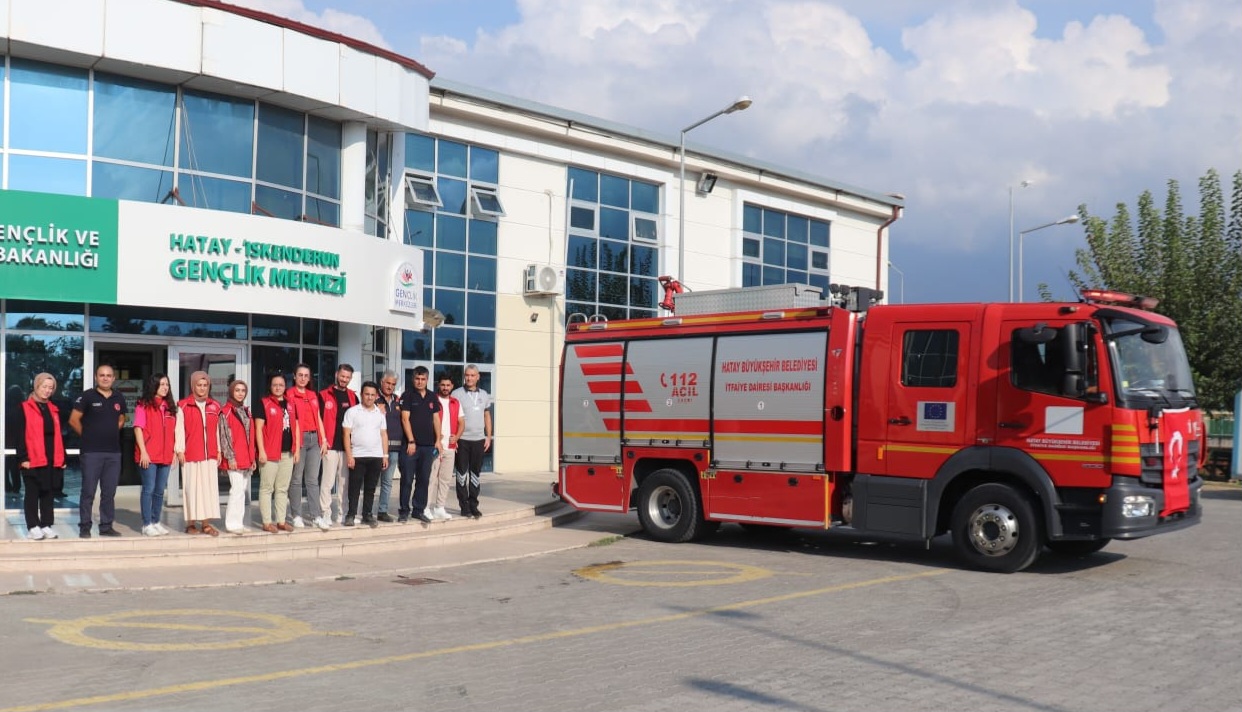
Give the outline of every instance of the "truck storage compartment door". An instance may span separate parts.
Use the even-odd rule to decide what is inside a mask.
[[[832,323],[828,336],[828,348],[826,358],[824,397],[824,446],[823,463],[828,472],[845,472],[853,469],[853,429],[854,367],[856,336],[855,325],[857,314],[843,309],[835,309],[833,313]]]
[[[630,486],[625,477],[620,477],[620,426],[615,421],[617,413],[610,405],[619,398],[622,386],[624,342],[615,342],[567,343],[563,355],[560,413],[561,454],[560,493],[565,499],[579,508],[607,511],[627,511]]]
[[[623,441],[627,445],[678,448],[708,448],[710,439],[709,418],[710,397],[708,387],[710,381],[713,340],[709,337],[631,341],[627,348],[623,390],[614,406],[620,409],[610,417],[605,413],[605,423],[617,422],[621,424]]]
[[[824,404],[826,331],[763,333],[719,337],[717,341],[713,388],[713,465],[722,473],[739,476],[741,486],[716,488],[714,482],[705,497],[710,512],[788,519],[789,503],[771,495],[768,481],[780,483],[779,491],[798,498],[817,497],[826,504],[813,506],[810,511],[825,512],[831,494],[827,485],[790,487],[789,478],[824,473]],[[747,472],[773,475],[746,477]],[[759,489],[746,486],[753,482]]]

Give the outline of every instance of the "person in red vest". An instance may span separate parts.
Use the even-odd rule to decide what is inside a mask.
[[[440,439],[438,443],[438,450],[432,469],[428,502],[425,513],[427,517],[447,521],[453,518],[445,508],[449,490],[456,483],[455,466],[458,442],[465,425],[465,414],[458,399],[452,395],[454,391],[454,384],[450,375],[446,372],[440,375],[437,381],[440,425]]]
[[[259,508],[263,531],[270,533],[281,531],[292,532],[294,527],[286,521],[286,510],[290,500],[288,494],[294,466],[300,458],[303,431],[300,425],[300,414],[296,403],[286,397],[286,382],[283,374],[275,373],[269,377],[269,392],[254,410],[255,429],[258,442],[257,453],[260,473]],[[273,495],[275,513],[273,518]]]
[[[24,511],[29,540],[57,539],[59,537],[53,529],[53,480],[57,470],[63,470],[65,463],[65,452],[57,407],[49,400],[56,390],[56,379],[48,373],[40,373],[35,376],[30,397],[21,404],[15,425],[23,435],[15,443],[16,455],[26,488]]]
[[[164,373],[154,373],[144,383],[143,392],[136,405],[134,413],[135,459],[140,469],[142,484],[140,503],[143,522],[142,534],[146,536],[168,535],[171,531],[161,523],[164,496],[173,456],[177,406],[171,395],[170,381]]]
[[[244,380],[233,380],[229,385],[229,398],[223,406],[218,423],[221,467],[228,472],[230,488],[225,517],[225,528],[229,533],[241,535],[244,531],[251,477],[257,465],[256,432],[250,410],[246,405],[248,386]]]
[[[196,371],[189,377],[192,395],[179,401],[175,431],[174,451],[181,469],[186,527],[186,534],[207,534],[218,537],[219,532],[209,521],[220,516],[218,479],[218,471],[221,465],[218,424],[222,409],[219,403],[210,398],[211,378],[205,371]]]
[[[330,528],[332,521],[333,486],[336,485],[339,501],[336,522],[343,525],[345,513],[348,507],[348,471],[345,455],[345,447],[341,426],[346,411],[359,403],[358,395],[348,388],[355,372],[350,364],[340,364],[337,369],[334,384],[320,391],[321,419],[325,435],[322,472],[320,483],[319,502],[322,513],[316,524],[323,530]]]

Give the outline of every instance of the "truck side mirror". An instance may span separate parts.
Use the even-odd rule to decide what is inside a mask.
[[[1062,336],[1060,343],[1061,355],[1064,366],[1064,373],[1061,391],[1063,396],[1079,398],[1083,396],[1086,392],[1084,361],[1084,349],[1086,342],[1086,326],[1081,323],[1067,325],[1061,328]]]

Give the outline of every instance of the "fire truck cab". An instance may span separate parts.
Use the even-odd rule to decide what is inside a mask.
[[[646,532],[656,540],[687,541],[708,535],[726,521],[753,527],[841,528],[865,537],[925,541],[948,532],[962,561],[974,568],[1012,573],[1030,565],[1045,547],[1059,553],[1091,554],[1115,539],[1136,538],[1192,525],[1200,519],[1198,463],[1204,453],[1204,430],[1177,325],[1130,295],[1088,291],[1080,303],[885,305],[848,309],[820,300],[817,291],[788,285],[784,296],[744,289],[678,295],[675,317],[570,324],[561,366],[559,495],[582,510],[624,512],[634,507]]]

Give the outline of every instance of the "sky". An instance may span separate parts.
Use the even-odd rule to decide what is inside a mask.
[[[891,227],[891,301],[1003,301],[1009,296],[1010,194],[1015,232],[1069,217],[1084,203],[1090,214],[1111,218],[1119,202],[1132,207],[1145,189],[1163,206],[1169,180],[1179,181],[1187,214],[1197,214],[1198,179],[1214,167],[1226,180],[1242,167],[1242,4],[1236,0],[229,0],[363,40],[413,58],[442,78],[623,123],[676,140],[680,129],[747,95],[754,105],[695,129],[688,141],[703,148],[723,150],[905,199],[905,215]],[[1046,283],[1058,298],[1071,298],[1075,250],[1086,246],[1081,225],[1061,225],[1028,234],[1024,241],[1024,297],[1037,300],[1036,284]]]

